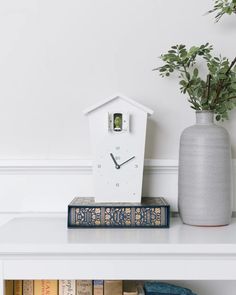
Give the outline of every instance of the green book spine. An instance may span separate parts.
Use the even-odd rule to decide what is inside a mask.
[[[169,227],[170,207],[164,198],[144,198],[144,200],[141,204],[135,203],[95,203],[93,198],[75,198],[68,206],[68,228],[95,227],[105,227],[110,228],[114,227],[135,228],[143,228],[147,227],[152,228],[165,228]]]

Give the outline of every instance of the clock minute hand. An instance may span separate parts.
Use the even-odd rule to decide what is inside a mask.
[[[121,168],[121,166],[135,158],[135,156],[134,156],[130,158],[119,165]]]
[[[115,164],[115,168],[118,169],[120,168],[120,166],[117,162],[113,154],[111,152],[110,155],[112,159]]]

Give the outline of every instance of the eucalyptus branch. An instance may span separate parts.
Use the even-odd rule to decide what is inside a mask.
[[[211,9],[205,14],[217,13],[215,16],[215,22],[219,22],[219,21],[222,17],[222,16],[226,14],[231,15],[234,13],[236,13],[236,0],[215,0],[215,3],[213,9]]]
[[[217,89],[216,95],[212,100],[211,104],[213,105],[213,103],[219,99],[220,94],[224,87],[224,83],[226,79],[225,77],[225,79],[221,79],[219,82]],[[236,56],[233,61],[231,63],[228,69],[225,74],[228,78],[228,76],[233,67],[236,62]]]
[[[170,50],[165,54],[161,55],[161,58],[164,63],[164,65],[155,69],[159,71],[162,77],[168,77],[174,72],[178,73],[180,88],[181,92],[188,95],[188,100],[190,103],[192,108],[196,110],[212,110],[216,115],[216,120],[224,119],[228,117],[228,111],[232,109],[235,104],[236,107],[236,102],[229,103],[230,100],[236,99],[236,56],[230,64],[227,58],[219,56],[213,56],[211,52],[214,48],[208,43],[198,46],[193,46],[188,50],[186,46],[181,44],[172,46]],[[209,71],[205,80],[199,76],[198,58],[201,57],[205,62]]]
[[[226,73],[227,77],[228,75],[235,64],[236,62],[236,56],[233,61],[231,63]]]
[[[211,82],[211,78],[212,78],[211,74],[208,74],[207,77],[207,83],[206,87],[207,91],[207,97],[206,95],[207,99],[207,102],[209,102],[210,96],[210,92]]]

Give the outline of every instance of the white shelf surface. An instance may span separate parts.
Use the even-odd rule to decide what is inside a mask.
[[[66,214],[24,214],[5,214],[0,217],[0,259],[3,264],[3,277],[7,279],[54,278],[73,279],[143,279],[194,280],[236,280],[236,223],[236,219],[232,219],[232,223],[228,226],[220,227],[194,227],[185,225],[177,218],[172,218],[170,229],[67,229]]]
[[[108,253],[117,254],[198,254],[236,254],[236,218],[232,218],[232,222],[229,226],[217,227],[198,227],[183,225],[179,218],[172,218],[170,228],[166,229],[98,229],[91,228],[87,229],[67,229],[67,223],[66,214],[53,214],[51,218],[49,214],[22,215],[16,214],[7,219],[5,214],[5,221],[0,227],[0,255],[5,254],[27,254],[31,255],[32,253],[45,254],[104,254]]]

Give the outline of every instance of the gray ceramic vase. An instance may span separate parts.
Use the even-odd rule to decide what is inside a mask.
[[[231,183],[232,179],[232,169],[230,141],[228,133],[223,127],[214,124],[214,113],[207,111],[196,111],[196,125],[186,128],[183,132],[180,139],[179,164],[178,195],[178,203],[180,216],[183,222],[190,225],[203,226],[220,226],[229,224],[231,219],[232,211],[232,187]]]

